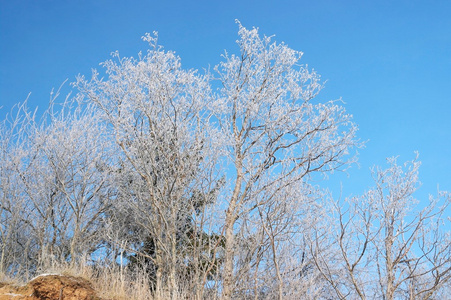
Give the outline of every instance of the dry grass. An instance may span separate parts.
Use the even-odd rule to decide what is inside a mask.
[[[0,287],[4,286],[5,285],[13,285],[17,286],[24,285],[26,281],[20,280],[20,278],[15,278],[3,273],[0,273]]]
[[[101,298],[123,300],[129,299],[138,300],[153,299],[151,292],[149,280],[145,273],[146,272],[132,272],[126,268],[116,266],[114,267],[104,267],[100,268],[96,275],[98,275],[90,281],[98,292]]]
[[[110,266],[94,265],[85,259],[80,259],[77,263],[63,262],[54,260],[47,257],[40,265],[37,275],[46,274],[54,274],[78,277],[88,280],[96,291],[99,297],[104,299],[125,300],[157,300],[157,298],[152,296],[149,280],[144,271],[140,272],[132,271],[125,267],[115,266]],[[11,283],[22,283],[19,279],[13,278],[0,274],[0,282]]]
[[[152,294],[149,279],[144,270],[131,270],[125,266],[111,265],[93,264],[84,259],[77,260],[77,263],[63,262],[46,257],[45,261],[41,262],[38,270],[35,275],[51,274],[78,277],[88,280],[100,298],[112,300],[139,300],[188,299],[193,298],[192,291],[180,291],[178,295],[170,295],[165,291],[157,291]],[[26,278],[12,278],[4,274],[0,274],[0,282],[6,284],[23,285],[32,279],[26,276]]]

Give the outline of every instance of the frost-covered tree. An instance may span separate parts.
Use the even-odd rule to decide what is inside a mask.
[[[11,113],[4,121],[0,123],[0,239],[1,243],[0,254],[0,274],[15,273],[22,268],[26,269],[29,265],[28,259],[30,234],[29,227],[27,223],[31,221],[28,217],[24,218],[27,214],[28,207],[24,197],[24,191],[20,174],[17,171],[17,167],[28,157],[29,153],[27,149],[29,145],[27,138],[27,132],[31,125],[33,118],[33,113],[28,111],[25,102],[21,105],[17,105]]]
[[[428,204],[422,208],[419,201],[414,198],[414,193],[419,186],[418,171],[420,164],[416,159],[401,166],[397,164],[396,158],[388,159],[389,167],[385,170],[378,168],[373,171],[373,176],[376,186],[360,197],[349,198],[343,203],[333,203],[329,217],[324,217],[323,227],[315,227],[314,237],[311,241],[312,252],[317,266],[323,276],[331,285],[340,299],[358,298],[363,299],[441,299],[440,294],[451,280],[451,238],[449,234],[449,222],[446,218],[451,202],[449,193],[439,192],[437,197],[430,196]]]
[[[181,240],[194,238],[183,235],[193,234],[204,239],[203,229],[196,226],[188,226],[187,220],[194,222],[203,218],[207,205],[216,199],[215,192],[218,188],[219,180],[215,172],[217,152],[215,130],[210,123],[211,114],[208,107],[212,99],[210,88],[209,77],[200,75],[195,71],[181,69],[180,58],[170,51],[165,51],[158,45],[156,36],[147,35],[143,38],[153,47],[144,55],[140,54],[138,58],[121,58],[118,53],[114,54],[114,58],[104,63],[108,77],[102,80],[96,72],[89,82],[80,76],[76,84],[82,94],[99,108],[118,149],[116,170],[117,196],[115,200],[115,209],[119,212],[124,210],[131,215],[126,226],[133,226],[132,232],[138,234],[133,244],[129,243],[127,250],[147,259],[152,265],[156,293],[167,292],[175,298],[181,287],[186,259],[186,249],[181,249],[180,244]],[[203,270],[204,274],[198,274],[198,278],[204,278],[203,282],[188,283],[195,285],[195,289],[202,290],[205,283],[205,274],[210,266],[206,266]],[[202,254],[196,249],[190,249],[198,252],[196,259]],[[203,241],[202,245],[211,241]]]
[[[224,60],[216,69],[219,79],[222,84],[213,106],[218,125],[225,140],[224,148],[228,164],[232,191],[227,196],[224,230],[226,239],[222,297],[229,300],[233,295],[234,287],[238,279],[234,269],[234,261],[236,246],[235,237],[243,223],[239,221],[245,219],[250,215],[266,209],[280,193],[298,187],[300,182],[308,183],[311,174],[325,174],[353,162],[353,157],[348,156],[350,148],[356,145],[355,135],[356,127],[338,100],[322,103],[314,100],[321,87],[318,74],[299,64],[302,53],[291,49],[286,45],[273,42],[270,37],[260,37],[256,28],[249,30],[239,24],[239,55],[224,53]]]
[[[61,107],[53,103],[43,116],[43,121],[33,130],[33,143],[37,148],[36,158],[33,165],[29,166],[35,173],[29,176],[36,176],[35,180],[26,183],[26,189],[30,197],[34,197],[36,220],[42,219],[51,238],[47,243],[48,254],[73,261],[83,255],[90,254],[96,250],[103,239],[102,235],[104,214],[110,205],[109,198],[111,184],[107,167],[112,159],[112,147],[108,137],[105,133],[106,127],[99,119],[98,114],[92,105],[78,105],[76,101],[66,101]]]
[[[0,181],[0,205],[2,247],[2,271],[16,272],[21,271],[35,271],[40,264],[53,260],[75,263],[77,259],[84,255],[89,255],[97,250],[103,239],[101,235],[103,225],[103,215],[109,204],[107,177],[100,167],[110,160],[109,143],[104,134],[103,125],[98,120],[92,106],[79,106],[74,100],[67,100],[61,105],[52,103],[40,119],[36,119],[36,112],[28,110],[25,103],[19,106],[15,114],[9,116],[2,126]],[[14,260],[7,262],[10,256],[14,256]]]

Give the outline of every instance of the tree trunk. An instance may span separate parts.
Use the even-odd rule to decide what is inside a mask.
[[[174,228],[172,228],[171,237],[171,257],[169,275],[169,292],[171,299],[176,299],[177,297],[177,282],[176,277],[177,259],[176,238],[176,233]]]
[[[226,300],[230,299],[233,291],[232,287],[233,283],[233,271],[234,249],[235,244],[234,237],[234,224],[236,220],[236,211],[238,199],[241,189],[242,180],[241,165],[239,161],[237,164],[237,172],[238,172],[235,186],[229,206],[226,212],[225,229],[225,254],[224,261],[223,284],[222,299]]]
[[[226,300],[227,299],[231,299],[233,278],[233,263],[234,253],[233,249],[234,245],[234,235],[233,231],[234,219],[234,214],[228,210],[226,215],[225,244],[224,272],[223,275],[223,286],[222,299]]]
[[[386,266],[386,273],[387,278],[385,298],[387,300],[394,300],[394,280],[395,280],[393,260],[393,239],[394,241],[393,232],[393,227],[394,219],[393,215],[390,215],[389,220],[389,224],[386,229],[387,231],[385,239],[385,244]]]

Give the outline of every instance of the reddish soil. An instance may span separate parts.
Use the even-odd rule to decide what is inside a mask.
[[[0,283],[0,300],[102,300],[96,294],[89,281],[82,278],[59,275],[42,275],[33,279],[26,286],[17,286]]]

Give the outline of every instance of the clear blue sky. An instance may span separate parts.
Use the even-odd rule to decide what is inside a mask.
[[[349,178],[342,176],[334,179],[332,186],[342,179],[344,195],[362,193],[370,184],[369,167],[375,164],[384,164],[385,157],[400,155],[399,161],[413,159],[415,150],[420,151],[420,159],[423,163],[420,174],[423,184],[419,197],[435,192],[439,183],[441,189],[451,190],[451,1],[339,1],[335,0],[299,1],[174,1],[38,0],[0,0],[0,106],[4,107],[0,112],[2,119],[14,104],[24,100],[31,91],[29,106],[45,108],[48,102],[50,89],[58,87],[67,77],[72,82],[78,73],[90,76],[91,68],[98,68],[99,63],[107,59],[112,51],[119,50],[123,56],[135,55],[147,45],[139,39],[146,32],[158,31],[161,45],[180,54],[184,67],[200,69],[217,64],[224,49],[236,51],[237,27],[234,20],[239,19],[245,27],[259,27],[261,32],[304,52],[303,63],[316,70],[328,82],[319,97],[324,100],[343,98],[360,129],[359,138],[368,141],[365,148],[360,151],[360,168],[352,167]]]

